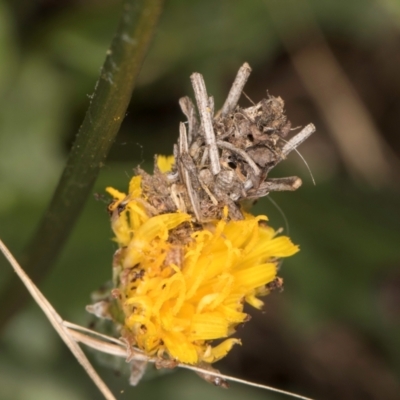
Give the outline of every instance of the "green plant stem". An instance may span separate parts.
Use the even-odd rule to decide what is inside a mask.
[[[162,10],[163,0],[126,0],[118,29],[109,49],[85,117],[72,148],[64,170],[50,204],[43,217],[32,239],[19,259],[27,274],[36,282],[45,276],[54,264],[73,228],[93,187],[94,183],[118,132],[124,117],[138,76]],[[0,296],[0,303],[4,305],[0,309],[0,329],[25,303],[28,298],[28,294],[15,276]]]

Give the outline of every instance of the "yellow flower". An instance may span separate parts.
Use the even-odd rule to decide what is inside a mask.
[[[248,315],[243,312],[244,301],[259,309],[264,303],[258,298],[269,293],[269,288],[282,282],[277,276],[278,258],[294,255],[298,249],[287,236],[276,236],[276,232],[266,224],[267,217],[245,214],[244,220],[230,220],[225,207],[222,219],[201,224],[190,215],[179,211],[159,214],[149,204],[142,190],[142,175],[131,178],[128,196],[112,188],[106,190],[115,198],[109,207],[112,218],[112,227],[120,247],[114,258],[115,294],[125,318],[122,334],[132,344],[143,350],[146,354],[163,359],[167,358],[189,364],[212,363],[224,357],[234,345],[240,343],[239,339],[228,337],[234,333],[236,326],[248,320]],[[166,172],[171,168],[171,159],[157,159],[159,171]],[[213,340],[226,339],[214,347]]]
[[[157,166],[161,172],[165,173],[171,170],[171,169],[175,162],[174,156],[158,156],[157,159]]]

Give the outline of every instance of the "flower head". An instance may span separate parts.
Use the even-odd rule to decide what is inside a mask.
[[[114,258],[114,279],[116,287],[114,294],[124,315],[122,335],[132,344],[143,350],[146,354],[162,359],[170,359],[189,364],[212,363],[224,357],[234,345],[240,343],[240,339],[230,338],[237,326],[250,318],[243,310],[245,302],[259,309],[264,304],[260,297],[267,295],[272,287],[281,285],[281,280],[277,276],[278,259],[295,254],[299,249],[285,236],[277,236],[275,231],[266,224],[267,217],[243,213],[243,220],[231,219],[226,205],[221,208],[221,218],[207,221],[197,221],[192,214],[165,206],[165,195],[160,184],[158,202],[151,197],[148,176],[142,171],[130,180],[128,195],[111,188],[106,189],[115,198],[109,207],[115,239],[120,247]],[[165,181],[167,172],[172,168],[173,158],[158,158],[155,179],[159,182]],[[225,339],[217,345],[212,344],[216,339]]]

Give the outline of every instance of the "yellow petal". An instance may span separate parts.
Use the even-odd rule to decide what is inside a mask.
[[[224,318],[222,314],[211,312],[209,313],[195,314],[192,319],[191,330],[189,338],[193,341],[198,340],[208,340],[226,337],[228,332],[228,321]]]
[[[172,314],[176,315],[179,311],[183,303],[186,290],[185,280],[180,272],[176,272],[172,277],[162,280],[159,284],[155,291],[158,295],[152,310],[154,314],[157,314],[163,303],[167,302],[171,299],[174,299],[173,303],[173,310],[171,310]]]
[[[217,307],[216,311],[221,312],[227,320],[231,323],[239,323],[243,322],[248,318],[247,314],[236,310],[234,307],[230,307],[222,304]]]
[[[226,340],[220,344],[215,347],[212,348],[211,351],[207,351],[207,355],[202,356],[202,360],[208,363],[213,363],[219,360],[225,356],[231,349],[235,344],[241,344],[241,343],[240,339],[236,339],[232,338]]]
[[[263,263],[273,258],[278,258],[291,256],[299,251],[298,246],[294,245],[289,238],[285,236],[281,236],[270,240],[261,240],[252,248],[251,252],[247,253],[234,268],[239,269],[246,269],[256,264]]]
[[[180,332],[166,332],[162,338],[167,349],[171,356],[175,359],[181,362],[189,364],[196,364],[198,360],[198,355],[196,349],[194,345],[188,341],[187,336]]]
[[[147,243],[154,239],[155,237],[159,237],[163,240],[167,240],[168,236],[168,231],[176,227],[182,223],[191,219],[190,215],[183,213],[170,213],[156,216],[151,218],[142,225],[135,234],[135,240],[141,240]]]
[[[236,282],[235,284],[240,287],[240,286],[245,287],[249,289],[253,289],[264,285],[270,282],[275,278],[276,274],[276,267],[275,263],[267,263],[265,264],[261,264],[250,268],[244,269],[238,271],[233,273]]]
[[[140,196],[142,192],[141,187],[142,177],[139,175],[131,178],[129,185],[129,193],[133,199],[134,198],[140,197]]]
[[[105,190],[114,198],[118,200],[123,200],[126,196],[126,194],[115,189],[111,187],[107,187]],[[112,212],[112,209],[111,210]]]
[[[229,239],[233,246],[237,248],[241,248],[245,246],[246,243],[251,236],[252,232],[256,229],[257,225],[256,221],[248,221],[230,221],[226,226],[224,230],[224,236]]]
[[[167,156],[159,155],[157,158],[157,166],[161,173],[166,173],[172,170],[172,166],[176,163],[175,162],[174,156]]]
[[[259,251],[263,252],[263,257],[273,257],[278,258],[291,256],[299,251],[299,247],[291,242],[290,238],[286,236],[279,236],[267,241],[260,242],[259,246],[257,246],[254,250],[258,252]]]
[[[126,217],[126,213],[124,211],[123,215],[122,215],[117,218],[113,218],[112,221],[112,228],[114,233],[116,237],[116,241],[120,244],[119,245],[123,247],[128,245],[130,242],[132,238],[132,231],[129,225]]]
[[[125,304],[137,307],[140,311],[136,311],[146,319],[150,319],[152,311],[152,308],[153,304],[151,300],[148,296],[136,296],[131,298],[130,298],[125,301]]]
[[[252,306],[257,309],[262,309],[263,305],[264,307],[264,302],[256,297],[254,294],[250,294],[252,295],[247,295],[245,298],[246,302]]]

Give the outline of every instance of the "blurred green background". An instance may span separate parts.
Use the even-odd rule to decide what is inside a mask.
[[[149,168],[154,154],[170,154],[183,117],[178,106],[179,97],[192,94],[189,77],[194,70],[202,73],[218,108],[222,103],[239,66],[247,60],[254,70],[244,92],[257,103],[268,92],[285,100],[288,116],[294,127],[314,122],[318,132],[299,148],[318,183],[315,187],[305,165],[295,153],[273,172],[273,176],[299,175],[304,184],[296,193],[278,193],[271,196],[287,216],[292,240],[301,245],[301,253],[284,262],[280,275],[285,279],[285,293],[268,296],[264,313],[252,312],[253,318],[239,333],[244,342],[216,366],[226,373],[320,399],[399,399],[400,387],[400,199],[399,191],[400,115],[400,3],[396,0],[247,0],[208,0],[198,1],[168,0],[122,128],[70,240],[51,272],[38,285],[64,319],[87,326],[91,321],[84,308],[90,301],[90,294],[111,277],[111,255],[115,251],[104,198],[104,187],[111,185],[124,191],[136,164]],[[50,199],[83,116],[121,12],[121,0],[0,0],[0,236],[17,256],[31,236]],[[59,338],[33,301],[10,320],[0,337],[0,400],[98,399],[102,397]],[[119,399],[282,399],[286,397],[234,384],[228,391],[212,387],[192,373],[180,371],[160,375],[151,374],[137,388],[130,388],[119,367],[105,368],[93,352],[88,355]],[[267,198],[257,203],[256,212],[267,214],[273,227],[286,226],[283,216]],[[13,272],[3,258],[0,262],[0,290],[4,290]],[[243,97],[240,104],[250,105]]]

